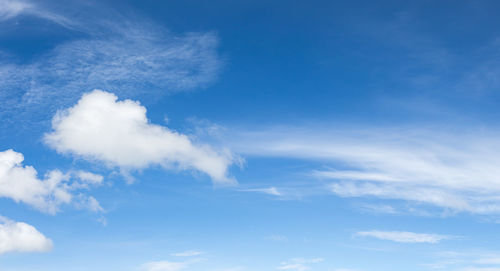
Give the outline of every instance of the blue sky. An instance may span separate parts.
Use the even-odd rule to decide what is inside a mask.
[[[0,271],[60,271],[73,270],[122,271],[392,271],[390,270],[500,271],[500,189],[498,109],[500,82],[500,32],[496,1],[162,1],[50,1],[0,0]]]

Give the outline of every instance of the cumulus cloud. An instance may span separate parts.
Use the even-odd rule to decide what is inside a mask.
[[[53,246],[52,241],[46,237],[31,225],[21,222],[15,222],[0,216],[0,254],[11,252],[46,252],[51,250]]]
[[[129,100],[118,101],[114,94],[107,92],[96,90],[82,96],[76,105],[58,113],[53,119],[52,125],[53,131],[45,135],[45,142],[60,153],[76,155],[92,161],[100,161],[111,167],[119,167],[122,171],[126,171],[146,168],[153,165],[158,165],[168,168],[176,168],[184,170],[195,170],[205,173],[210,176],[215,183],[222,184],[230,184],[236,181],[228,176],[227,170],[234,160],[229,151],[216,151],[207,145],[195,144],[187,136],[171,130],[166,127],[149,123],[146,114],[146,108],[135,101]]]
[[[311,264],[314,264],[322,262],[324,260],[321,258],[315,258],[311,259],[299,258],[294,258],[287,261],[281,263],[277,268],[279,270],[291,270],[302,271],[309,270]]]
[[[442,240],[451,238],[449,236],[436,234],[418,233],[399,231],[380,231],[375,230],[371,231],[366,231],[356,232],[356,236],[371,237],[383,240],[387,240],[402,243],[430,243],[434,244],[439,242]]]
[[[60,206],[64,204],[68,204],[74,201],[75,197],[74,192],[82,187],[88,187],[89,179],[92,175],[93,181],[97,181],[99,175],[83,172],[78,173],[84,178],[76,176],[70,173],[65,174],[57,170],[50,171],[43,180],[37,177],[37,171],[32,167],[23,165],[24,156],[20,153],[10,150],[0,152],[0,197],[10,198],[16,202],[21,202],[29,205],[43,212],[54,214],[58,211]],[[80,193],[78,197],[83,209],[87,207],[94,211],[103,210],[95,199]]]
[[[310,172],[309,176],[330,182],[328,189],[339,196],[405,200],[430,206],[437,206],[447,210],[486,214],[496,213],[500,212],[500,199],[497,195],[500,191],[500,158],[497,153],[500,149],[500,141],[496,132],[486,130],[476,135],[453,131],[443,131],[427,129],[416,130],[400,128],[375,129],[365,128],[357,130],[338,128],[335,132],[313,127],[293,128],[280,128],[257,130],[230,134],[225,138],[232,150],[247,156],[283,157],[316,161],[322,169]]]

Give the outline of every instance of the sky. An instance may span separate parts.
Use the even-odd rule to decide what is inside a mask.
[[[497,1],[246,1],[150,1],[82,1],[0,0],[0,271],[308,271],[500,271],[500,122],[500,33]]]

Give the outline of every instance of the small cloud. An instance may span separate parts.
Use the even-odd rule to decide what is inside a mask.
[[[281,263],[277,268],[279,270],[291,270],[302,271],[309,270],[310,266],[308,265],[319,263],[325,260],[321,258],[306,259],[304,258],[294,258],[287,261]]]
[[[182,252],[178,253],[175,253],[171,254],[172,256],[179,257],[191,257],[201,255],[205,253],[206,252],[200,251],[191,250]]]
[[[0,197],[9,198],[17,202],[21,202],[31,206],[36,209],[45,213],[54,214],[58,212],[61,205],[73,203],[79,208],[87,208],[93,211],[103,211],[96,199],[92,197],[84,195],[83,193],[75,194],[76,190],[83,188],[88,188],[89,183],[93,183],[98,181],[99,175],[93,174],[86,172],[80,172],[80,175],[75,177],[73,173],[64,173],[58,170],[53,170],[47,173],[43,179],[39,178],[36,170],[31,166],[23,165],[24,155],[11,149],[0,153]]]
[[[266,194],[271,195],[277,196],[281,196],[284,194],[275,187],[270,187],[268,188],[259,188],[243,189],[239,189],[239,191],[246,192],[257,192]]]
[[[51,240],[46,237],[31,225],[21,222],[16,222],[0,216],[0,254],[11,252],[48,252],[53,248],[53,244]]]
[[[177,271],[184,270],[188,267],[189,263],[185,262],[180,262],[160,261],[156,261],[154,262],[150,262],[142,265],[140,269],[142,271]]]
[[[355,233],[358,236],[367,237],[371,237],[376,238],[382,240],[387,240],[395,242],[404,243],[432,243],[432,244],[440,242],[441,240],[450,239],[451,237],[446,235],[432,234],[422,233],[418,233],[399,231],[378,231],[374,230],[372,231],[364,231]]]

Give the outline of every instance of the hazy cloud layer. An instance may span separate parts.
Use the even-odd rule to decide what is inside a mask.
[[[184,170],[195,170],[205,173],[210,176],[215,183],[228,184],[235,182],[233,178],[228,176],[228,168],[235,160],[229,151],[217,151],[206,145],[193,143],[189,137],[171,130],[166,127],[150,123],[146,115],[146,108],[135,101],[129,100],[118,101],[114,94],[107,92],[96,90],[82,96],[78,103],[74,106],[58,113],[54,118],[52,123],[53,131],[45,136],[46,143],[60,153],[73,154],[91,161],[98,161],[106,163],[110,167],[119,167],[122,171],[126,171],[146,168],[153,165],[160,165],[166,168],[174,168]]]

